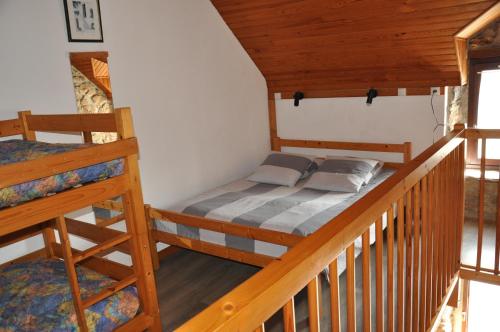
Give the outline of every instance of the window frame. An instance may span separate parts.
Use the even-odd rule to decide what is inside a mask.
[[[468,114],[467,118],[468,128],[477,128],[479,93],[480,93],[481,72],[485,70],[500,69],[500,48],[497,49],[493,49],[473,51],[469,51],[469,60],[470,58],[468,80],[469,84],[468,103]],[[480,166],[480,160],[478,157],[478,139],[472,139],[468,141],[467,148],[467,166],[474,168]],[[498,168],[500,165],[500,160],[494,159],[486,159],[486,166],[489,168]]]

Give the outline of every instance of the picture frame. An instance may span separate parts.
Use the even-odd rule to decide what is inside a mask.
[[[99,0],[64,0],[64,7],[66,19],[66,23],[68,38],[68,42],[103,42],[103,33]]]

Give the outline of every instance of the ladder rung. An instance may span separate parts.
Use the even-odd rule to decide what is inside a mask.
[[[74,263],[77,263],[85,259],[95,255],[106,250],[116,246],[130,239],[132,235],[125,233],[106,241],[102,242],[102,243],[88,249],[73,257]]]
[[[129,286],[137,281],[137,277],[134,275],[125,278],[110,285],[100,292],[82,301],[83,308],[87,308],[114,294],[123,289]]]

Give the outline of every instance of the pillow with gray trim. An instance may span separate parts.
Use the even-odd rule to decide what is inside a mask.
[[[371,171],[366,177],[364,183],[365,184],[369,183],[371,179],[373,179],[381,170],[384,164],[384,162],[376,159],[362,158],[350,156],[327,156],[327,159],[344,160],[355,160],[367,163],[368,164],[373,167]]]
[[[303,187],[320,190],[342,192],[350,192],[352,193],[359,192],[361,186],[371,179],[374,175],[372,172],[378,164],[378,160],[365,159],[349,157],[329,157],[321,165],[316,173],[315,172]]]
[[[308,170],[312,167],[314,157],[276,152],[270,154],[251,176],[246,179],[255,182],[280,185],[293,187],[301,177],[305,175]]]

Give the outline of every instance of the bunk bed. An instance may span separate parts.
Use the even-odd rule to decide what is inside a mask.
[[[19,112],[17,119],[0,121],[0,248],[36,236],[43,235],[44,247],[0,266],[0,330],[81,330],[118,331],[161,330],[154,276],[150,254],[150,240],[145,218],[138,166],[138,147],[133,128],[130,109],[120,108],[113,114],[33,115],[28,111]],[[68,218],[66,214],[115,197],[122,197],[126,233]],[[52,144],[36,141],[36,132],[51,132],[82,135],[85,144]],[[119,139],[115,142],[99,145],[91,144],[91,132],[117,132]],[[115,250],[131,255],[132,267],[109,260],[105,256]],[[83,250],[73,249],[69,234],[91,241],[95,245]],[[22,136],[22,140],[9,138]]]
[[[164,257],[173,252],[174,248],[183,248],[257,266],[264,267],[311,234],[376,187],[407,162],[411,160],[411,143],[393,144],[351,142],[316,141],[282,139],[278,138],[273,141],[274,151],[293,148],[308,149],[322,149],[323,151],[340,150],[348,155],[354,154],[358,151],[381,153],[402,154],[401,162],[386,162],[382,171],[367,185],[355,194],[328,192],[302,188],[305,180],[301,180],[293,187],[255,183],[246,179],[233,182],[205,193],[176,205],[170,210],[162,210],[147,206],[146,211],[149,221],[153,241],[171,245],[159,253],[152,251],[153,260],[156,266],[160,258]],[[375,227],[372,227],[372,244],[375,238]],[[357,242],[361,248],[361,238]]]

